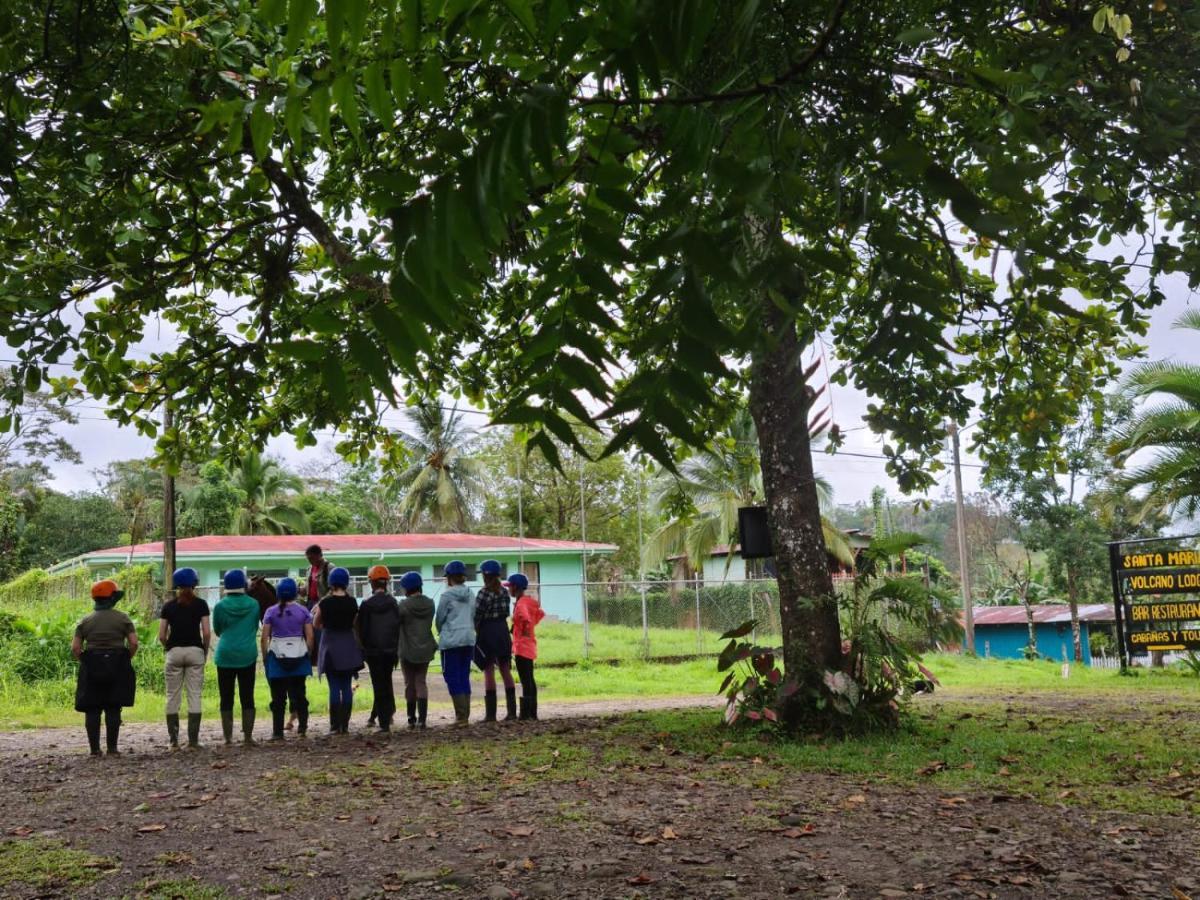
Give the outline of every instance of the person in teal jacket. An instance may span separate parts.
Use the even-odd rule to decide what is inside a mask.
[[[456,725],[463,726],[468,724],[470,713],[470,669],[476,638],[474,623],[475,605],[475,593],[465,586],[466,567],[462,561],[455,560],[446,564],[444,571],[448,586],[442,591],[437,608],[435,621],[438,631],[438,646],[441,651],[443,674],[454,708]]]
[[[247,581],[245,572],[239,568],[226,572],[223,582],[226,594],[215,606],[212,617],[213,630],[219,638],[214,658],[217,671],[222,727],[225,744],[231,744],[233,732],[234,689],[236,683],[240,701],[243,742],[248,745],[253,743],[253,731],[256,715],[254,694],[256,667],[258,656],[257,636],[259,624],[259,605],[257,600],[245,593]],[[189,732],[192,724],[189,715]]]

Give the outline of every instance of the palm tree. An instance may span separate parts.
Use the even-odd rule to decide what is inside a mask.
[[[1162,402],[1139,411],[1127,424],[1118,429],[1109,449],[1121,467],[1142,450],[1156,451],[1153,459],[1129,471],[1119,482],[1126,490],[1145,488],[1140,513],[1147,515],[1159,510],[1193,519],[1200,510],[1200,365],[1161,361],[1144,364],[1133,371],[1126,380],[1125,391],[1134,398],[1163,397]],[[1178,320],[1174,327],[1195,331],[1200,340],[1200,310],[1192,310]]]
[[[672,556],[685,556],[692,570],[699,570],[718,544],[726,544],[732,548],[738,538],[738,508],[762,502],[764,496],[757,435],[750,411],[742,407],[735,415],[725,432],[703,451],[680,464],[678,475],[665,474],[657,483],[653,499],[654,506],[668,517],[668,521],[649,537],[643,554],[646,564],[651,567]],[[822,525],[827,550],[847,566],[854,565],[854,555],[843,533],[823,516]],[[824,478],[816,476],[816,485],[822,509],[826,509],[832,504],[832,488]],[[734,556],[731,552],[726,558],[727,572]]]
[[[482,461],[473,456],[475,432],[463,423],[463,414],[455,410],[447,411],[437,404],[424,404],[407,412],[412,428],[400,435],[416,461],[400,473],[396,480],[404,493],[399,508],[408,528],[415,529],[423,517],[427,516],[431,525],[439,529],[453,528],[460,532],[466,531],[472,503],[482,492],[484,469]]]
[[[252,450],[245,455],[231,473],[234,486],[244,495],[241,504],[234,514],[232,530],[237,535],[308,533],[309,525],[306,515],[292,503],[291,495],[302,490],[303,482],[299,477],[283,468],[278,462],[263,457],[258,451]]]

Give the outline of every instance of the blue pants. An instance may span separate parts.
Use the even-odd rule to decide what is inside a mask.
[[[470,671],[473,655],[473,647],[468,646],[446,649],[441,652],[443,675],[450,695],[470,695]]]
[[[337,674],[327,672],[325,676],[328,682],[330,697],[329,702],[331,706],[341,705],[349,709],[352,705],[352,674]]]

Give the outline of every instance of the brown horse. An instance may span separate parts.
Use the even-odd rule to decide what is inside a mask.
[[[252,597],[258,602],[260,611],[260,622],[262,617],[270,607],[278,602],[277,594],[273,585],[262,576],[254,576],[247,590],[247,594]]]

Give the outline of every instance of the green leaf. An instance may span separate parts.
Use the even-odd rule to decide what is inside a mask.
[[[340,56],[344,29],[344,4],[347,0],[324,0],[325,8],[325,14],[326,32],[331,55],[336,58]]]
[[[376,117],[383,126],[390,126],[393,117],[392,100],[385,81],[384,68],[382,62],[373,62],[366,68],[364,75],[364,86],[368,104]]]
[[[280,355],[307,362],[315,362],[323,358],[328,352],[325,346],[314,341],[305,339],[295,339],[286,342],[274,345],[274,350]]]
[[[294,54],[307,35],[309,24],[316,11],[316,0],[289,0],[288,15],[288,24],[285,45],[289,55]]]
[[[404,49],[411,53],[416,52],[420,45],[420,37],[422,26],[421,0],[403,0],[402,7],[402,38]]]
[[[370,0],[345,0],[347,21],[350,41],[352,45],[351,49],[356,50],[362,42],[371,5]]]
[[[331,90],[332,96],[337,105],[339,114],[349,130],[357,141],[361,141],[362,133],[356,96],[356,86],[352,73],[346,72],[336,77]]]
[[[417,91],[418,96],[423,104],[428,107],[438,107],[443,103],[447,84],[441,61],[437,55],[429,54],[422,64]]]
[[[31,366],[25,370],[24,383],[25,391],[29,393],[35,393],[40,389],[42,382],[40,369],[35,366]]]
[[[282,24],[286,17],[287,7],[287,0],[260,0],[258,8],[263,19],[269,24],[275,26]]]
[[[260,161],[269,153],[270,140],[273,133],[274,125],[273,118],[267,110],[265,100],[260,100],[255,104],[251,114],[249,124],[255,159]]]
[[[325,143],[326,148],[332,148],[333,144],[331,129],[331,93],[328,85],[321,85],[310,93],[310,111],[315,127]]]
[[[304,109],[304,93],[298,89],[293,89],[289,94],[285,104],[284,118],[285,126],[293,146],[298,148],[302,145],[303,139]]]
[[[509,11],[520,23],[530,37],[536,38],[538,34],[531,3],[527,0],[504,0],[504,4]]]
[[[758,620],[747,620],[740,625],[720,635],[719,640],[731,640],[742,637],[749,634],[758,626]]]
[[[405,60],[398,58],[391,62],[389,69],[389,77],[392,95],[397,108],[402,108],[407,105],[411,92],[411,71]]]
[[[915,27],[906,30],[897,35],[897,41],[902,44],[914,45],[937,38],[938,33],[927,27]]]

